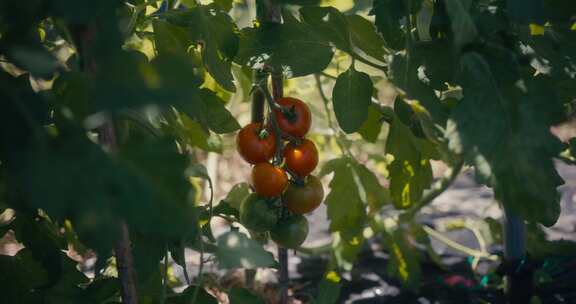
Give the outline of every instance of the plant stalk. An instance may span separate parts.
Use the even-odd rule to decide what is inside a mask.
[[[507,264],[510,271],[506,275],[506,279],[505,292],[508,303],[512,304],[529,303],[533,292],[533,277],[532,272],[523,270],[523,265],[526,260],[526,227],[523,219],[509,209],[504,207],[503,229],[504,231],[504,262]]]
[[[119,224],[118,238],[114,248],[118,275],[120,282],[122,303],[129,304],[137,304],[138,300],[133,263],[131,243],[128,225],[123,219]],[[80,60],[80,67],[86,74],[94,74],[97,70],[97,63],[93,55],[93,45],[98,34],[96,24],[89,24],[71,28]],[[112,117],[98,128],[99,138],[99,143],[112,155],[118,152],[118,143],[116,133],[116,128]]]

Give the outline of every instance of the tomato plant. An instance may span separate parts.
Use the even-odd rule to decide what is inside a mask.
[[[289,298],[312,303],[342,303],[355,300],[353,294],[373,294],[378,302],[432,302],[487,303],[552,303],[566,291],[564,273],[573,274],[574,242],[550,239],[547,227],[566,224],[559,220],[561,195],[573,182],[560,187],[571,176],[557,170],[576,164],[576,140],[572,138],[576,87],[576,3],[572,1],[537,0],[269,1],[213,1],[135,0],[109,1],[20,0],[0,2],[0,292],[3,303],[210,303],[258,303],[266,302],[286,304]],[[493,195],[496,219],[473,216],[447,223],[438,220],[448,216],[437,197],[462,184],[454,181],[469,175]],[[376,277],[399,290],[396,296],[354,290],[363,277]],[[267,282],[250,282],[256,268],[278,268],[280,278],[271,292],[262,291]],[[446,254],[439,244],[463,255],[464,274],[442,262]],[[245,270],[242,287],[228,285],[221,275],[239,267]],[[474,249],[449,238],[453,230],[472,232]],[[303,284],[291,284],[288,269],[308,269]],[[386,271],[363,264],[385,257]],[[199,264],[198,273],[189,273],[192,255]],[[317,273],[306,268],[308,259],[314,259]],[[302,262],[298,267],[288,267],[288,260]],[[477,211],[477,202],[462,202]],[[268,250],[279,247],[277,259]],[[567,270],[556,272],[554,261]]]

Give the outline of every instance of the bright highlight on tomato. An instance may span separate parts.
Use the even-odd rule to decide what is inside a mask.
[[[268,163],[259,163],[253,167],[251,176],[252,180],[252,184],[256,193],[264,197],[272,197],[279,196],[285,190],[288,185],[288,177],[285,171],[272,165]]]
[[[285,148],[284,153],[287,168],[293,173],[301,177],[304,177],[310,174],[316,167],[318,163],[318,152],[313,142],[305,138],[300,145],[289,145]]]

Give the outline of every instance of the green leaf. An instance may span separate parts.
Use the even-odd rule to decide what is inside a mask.
[[[383,38],[377,33],[373,24],[362,16],[356,15],[349,15],[345,17],[350,31],[350,36],[352,43],[366,54],[375,58],[381,61],[383,61],[386,54],[384,47],[385,46]]]
[[[470,1],[452,0],[445,0],[444,2],[446,10],[451,22],[451,26],[454,38],[454,44],[458,50],[467,44],[472,42],[476,39],[478,32],[473,20],[468,11],[469,11]]]
[[[545,0],[507,0],[506,4],[508,15],[516,22],[522,24],[536,24],[543,25],[545,21],[544,12],[545,14],[544,5]]]
[[[388,273],[402,282],[404,287],[413,291],[419,289],[421,272],[420,265],[415,247],[411,246],[407,239],[406,230],[398,229],[391,233],[387,232],[382,232],[383,240],[383,244],[390,254],[390,262],[387,267]]]
[[[3,300],[7,303],[37,303],[42,301],[42,295],[34,290],[48,283],[48,275],[45,269],[33,257],[30,249],[24,248],[18,252],[15,256],[0,255],[0,268],[3,274],[0,278],[0,292],[2,292]]]
[[[409,128],[396,116],[391,123],[388,136],[386,143],[386,152],[394,157],[394,159],[388,169],[390,173],[390,191],[393,202],[397,208],[403,209],[408,208],[419,201],[422,197],[423,191],[429,187],[433,178],[431,166],[429,160],[430,156],[423,153],[419,147],[417,139]],[[396,104],[403,101],[397,100]]]
[[[339,158],[326,164],[333,170],[334,175],[329,185],[331,190],[324,202],[327,206],[327,213],[330,220],[330,231],[335,232],[341,232],[346,239],[359,234],[362,230],[365,223],[366,214],[365,207],[358,185],[360,184],[359,178],[355,175],[354,168],[354,164],[349,158]]]
[[[197,122],[184,115],[180,116],[181,123],[174,123],[172,127],[176,136],[184,142],[194,147],[197,147],[209,152],[222,153],[222,139],[217,135],[204,130],[201,125]]]
[[[153,23],[155,47],[158,53],[167,56],[175,54],[182,55],[187,53],[187,49],[192,43],[191,39],[184,28],[173,25],[161,19],[155,19]]]
[[[406,11],[404,5],[404,1],[388,0],[373,0],[373,7],[369,14],[375,16],[375,26],[382,35],[387,46],[392,49],[397,50],[403,49],[405,46],[405,33],[401,26],[401,19],[405,17]]]
[[[245,28],[241,33],[240,47],[235,61],[241,65],[246,65],[256,69],[266,64],[278,71],[282,71],[288,77],[298,77],[320,72],[326,68],[331,61],[333,54],[332,48],[327,40],[317,34],[311,26],[295,19],[289,12],[284,12],[284,24],[263,23],[257,28]]]
[[[318,285],[318,295],[314,303],[317,304],[332,304],[336,303],[340,295],[341,289],[341,285],[339,281],[339,278],[335,280],[331,280],[323,278]]]
[[[231,71],[231,62],[238,50],[239,42],[236,26],[230,16],[223,11],[217,4],[213,5],[200,5],[193,8],[182,11],[170,11],[163,15],[168,21],[176,25],[186,28],[193,40],[202,45],[202,58],[206,69],[215,80],[225,89],[233,92],[236,90]]]
[[[231,231],[222,235],[217,238],[217,244],[218,248],[216,252],[220,268],[225,269],[241,268],[252,269],[262,267],[270,267],[276,264],[272,254],[264,250],[261,245],[247,237],[245,234],[235,231]]]
[[[205,105],[206,109],[205,117],[208,125],[211,130],[219,134],[226,133],[230,133],[240,129],[240,126],[236,120],[229,111],[225,108],[224,101],[218,97],[215,93],[207,89],[201,89],[199,93],[200,93],[200,97]]]
[[[383,122],[383,116],[379,109],[378,105],[370,104],[368,111],[368,116],[358,131],[358,132],[362,137],[365,140],[372,143],[376,142],[380,133]]]
[[[371,101],[373,89],[373,85],[369,75],[355,70],[352,64],[347,71],[339,75],[336,81],[332,94],[335,115],[341,128],[347,133],[352,133],[357,131],[368,118],[368,112]]]
[[[334,7],[304,7],[299,10],[303,20],[310,25],[312,30],[313,30],[320,36],[325,37],[335,45],[339,49],[349,53],[352,52],[352,47],[348,23],[344,15]]]
[[[186,157],[178,152],[173,141],[164,140],[162,141],[133,141],[120,150],[119,157],[122,164],[136,177],[141,189],[139,194],[131,193],[132,200],[137,200],[139,211],[134,213],[135,205],[120,205],[126,215],[129,222],[140,230],[156,235],[170,237],[178,239],[196,226],[196,217],[190,197],[193,197],[193,189],[184,174],[188,161]],[[151,189],[146,191],[142,189]]]
[[[368,205],[370,213],[374,213],[380,210],[382,206],[391,202],[391,199],[389,191],[383,187],[378,179],[375,174],[366,167],[360,163],[356,163],[354,168],[355,172],[358,176],[362,185],[362,189],[365,193],[366,197],[366,201]]]
[[[146,303],[159,303],[162,296],[162,275],[159,264],[164,255],[166,248],[165,241],[146,235],[131,232],[130,237],[132,244],[132,249],[134,269],[137,270],[137,286],[139,293],[139,302]]]
[[[561,106],[552,88],[548,86],[546,78],[541,76],[529,81],[517,81],[523,86],[513,87],[503,83],[504,89],[496,83],[489,66],[481,55],[474,53],[468,53],[461,58],[459,76],[464,93],[464,97],[454,109],[447,126],[446,135],[449,140],[449,147],[455,152],[463,155],[465,160],[475,166],[478,177],[494,188],[496,199],[528,221],[538,222],[551,227],[556,221],[560,212],[558,186],[564,182],[556,171],[552,158],[560,153],[562,146],[558,139],[550,133],[550,126],[559,121],[558,113]]]
[[[233,5],[233,0],[214,0],[214,3],[224,11],[228,12],[229,11],[232,9]]]
[[[250,186],[246,183],[240,183],[235,185],[234,185],[230,191],[228,193],[224,201],[239,211],[241,202],[250,194]]]
[[[119,287],[120,283],[117,278],[104,277],[98,278],[91,282],[86,288],[83,293],[82,296],[87,302],[92,303],[101,303],[106,302],[112,299],[116,296],[119,291]]]
[[[168,296],[166,300],[166,304],[190,304],[193,298],[197,288],[196,284],[191,286],[187,287],[183,292],[175,295]],[[219,302],[215,298],[208,293],[202,286],[197,295],[195,303],[204,304],[216,304]]]
[[[228,293],[230,304],[242,304],[246,303],[253,304],[265,304],[265,301],[259,296],[254,294],[248,290],[243,288],[232,288]]]

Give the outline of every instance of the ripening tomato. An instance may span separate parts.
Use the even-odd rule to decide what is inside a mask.
[[[286,248],[295,249],[299,247],[305,240],[308,234],[309,230],[309,226],[308,221],[304,216],[300,215],[293,215],[286,218],[281,219],[276,225],[270,232],[271,237],[278,245]]]
[[[262,128],[260,123],[250,123],[240,130],[236,138],[237,150],[244,160],[251,164],[255,164],[268,161],[274,154],[276,145],[275,136],[272,132],[262,132]]]
[[[284,155],[287,167],[290,171],[299,176],[302,177],[309,175],[316,167],[318,163],[318,152],[313,142],[305,138],[300,145],[287,145],[284,151]]]
[[[277,103],[283,107],[286,111],[274,110],[279,127],[283,132],[296,137],[302,137],[306,135],[310,128],[311,124],[311,114],[307,105],[302,101],[298,99],[289,97],[284,97],[277,100]]]
[[[256,193],[263,197],[272,197],[279,196],[285,190],[288,185],[288,178],[286,172],[282,169],[274,166],[267,162],[257,164],[253,167],[251,176],[252,180],[252,185]]]
[[[304,185],[290,184],[282,196],[282,201],[285,205],[287,209],[296,214],[303,214],[308,213],[316,209],[321,203],[324,197],[324,192],[323,187],[320,181],[317,177],[311,175],[306,178]]]
[[[270,205],[266,199],[260,197],[256,194],[252,193],[243,200],[241,204],[239,213],[240,221],[247,229],[258,232],[266,232],[273,228],[276,224],[278,219],[278,212]]]

